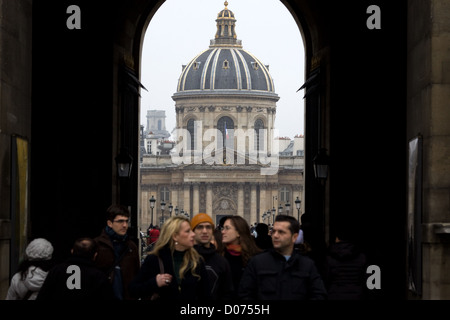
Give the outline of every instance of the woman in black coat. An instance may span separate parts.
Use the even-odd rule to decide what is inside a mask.
[[[162,300],[205,300],[209,299],[209,290],[208,275],[202,258],[194,248],[194,232],[191,230],[189,220],[181,216],[175,216],[168,219],[164,224],[161,231],[160,236],[153,249],[147,256],[142,265],[139,273],[132,281],[129,286],[130,294],[136,298],[149,299],[154,299],[156,297]]]

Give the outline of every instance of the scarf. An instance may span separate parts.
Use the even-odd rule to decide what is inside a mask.
[[[105,230],[111,241],[113,245],[114,253],[116,261],[118,260],[124,250],[126,250],[126,246],[127,234],[122,236],[117,234],[113,229],[108,226],[106,226]],[[119,300],[123,300],[123,291],[124,293],[122,275],[120,265],[116,265],[113,271],[114,271],[113,283],[112,284],[115,297]]]
[[[242,251],[242,249],[241,245],[237,244],[230,244],[226,246],[227,250],[231,255],[236,256],[240,256]]]

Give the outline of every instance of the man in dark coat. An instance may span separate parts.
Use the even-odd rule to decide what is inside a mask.
[[[209,281],[211,288],[211,298],[214,300],[224,300],[231,299],[233,294],[233,283],[231,269],[228,261],[221,255],[217,251],[215,246],[211,243],[213,236],[214,224],[212,219],[207,213],[200,213],[195,215],[191,221],[191,229],[194,231],[195,235],[194,239],[195,243],[194,247],[200,255],[204,258],[209,277]]]
[[[120,300],[133,300],[128,290],[128,286],[132,279],[136,276],[139,271],[140,267],[139,251],[135,243],[127,235],[129,224],[130,213],[126,207],[121,205],[111,205],[107,210],[107,224],[99,236],[94,239],[98,245],[98,255],[96,259],[96,264],[109,278],[112,284],[116,298]]]
[[[321,277],[313,261],[309,258],[300,254],[297,250],[294,250],[294,244],[298,236],[300,226],[297,220],[293,217],[285,215],[278,215],[273,226],[272,235],[273,249],[268,250],[253,257],[248,264],[241,279],[238,295],[239,299],[278,300],[323,300],[327,298],[327,293]]]
[[[37,300],[113,300],[114,298],[112,287],[106,275],[95,266],[94,261],[97,254],[97,246],[95,241],[90,238],[81,238],[76,240],[72,249],[72,255],[64,262],[55,266],[50,270],[38,295]]]

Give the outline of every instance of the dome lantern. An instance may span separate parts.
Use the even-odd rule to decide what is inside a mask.
[[[215,39],[211,40],[211,47],[226,46],[231,46],[242,47],[241,41],[237,39],[235,28],[236,20],[233,12],[228,9],[228,1],[225,1],[224,5],[226,5],[224,9],[218,13],[216,21],[217,25],[217,29]]]

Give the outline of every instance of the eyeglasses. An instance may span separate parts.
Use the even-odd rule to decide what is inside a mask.
[[[128,224],[129,224],[129,220],[128,219],[124,220],[126,219],[123,219],[119,220],[114,220],[113,222],[120,224],[125,224],[123,223]]]

